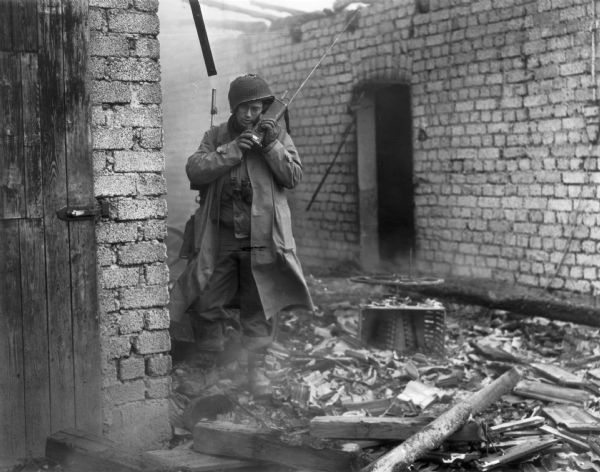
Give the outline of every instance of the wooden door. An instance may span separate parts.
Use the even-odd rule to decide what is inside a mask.
[[[0,457],[35,457],[43,455],[45,438],[52,432],[68,427],[75,427],[95,433],[101,432],[100,365],[96,279],[96,254],[93,219],[60,220],[56,214],[60,208],[93,205],[91,150],[89,135],[89,101],[86,86],[87,51],[87,0],[0,0]]]

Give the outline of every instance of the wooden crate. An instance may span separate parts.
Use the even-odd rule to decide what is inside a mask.
[[[360,309],[359,324],[359,336],[362,341],[379,349],[391,349],[402,353],[421,352],[438,357],[445,357],[445,321],[446,313],[444,307],[394,306],[361,305]]]

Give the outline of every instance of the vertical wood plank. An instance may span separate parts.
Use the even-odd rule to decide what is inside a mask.
[[[94,221],[81,220],[69,223],[71,259],[71,291],[73,315],[73,330],[76,424],[78,429],[97,434],[102,433],[101,398],[100,351],[96,281],[96,255]],[[88,12],[88,0],[66,0],[64,4],[64,52],[66,119],[67,126],[66,143],[66,152],[68,179],[68,205],[93,205],[95,201],[93,193],[93,171],[89,125],[90,121],[89,104],[89,92],[86,86],[89,35],[87,22]]]
[[[45,441],[50,434],[50,386],[48,355],[48,329],[45,278],[45,251],[43,223],[41,219],[22,219],[20,223],[20,252],[23,329],[25,408],[26,451],[28,457],[40,457],[44,455]]]
[[[12,27],[13,29],[12,20],[12,6],[15,0],[0,0],[0,51],[12,51]]]
[[[24,145],[23,149],[25,176],[25,197],[26,215],[30,218],[43,217],[42,184],[42,173],[40,147],[39,90],[38,75],[38,63],[37,54],[22,54],[21,59],[22,91],[22,102]]]
[[[17,218],[25,215],[24,206],[24,178],[23,165],[21,95],[21,84],[20,61],[18,55],[12,53],[0,52],[0,167],[2,171],[0,175],[0,218]]]
[[[21,276],[19,264],[19,220],[0,220],[0,360],[0,427],[0,457],[23,457],[25,452],[24,393],[22,347],[23,331],[21,311],[21,301],[20,284]]]
[[[62,34],[63,30],[61,4],[60,0],[39,0],[38,36],[40,45],[38,59],[40,86],[40,126],[43,131],[41,141],[45,235],[46,233],[47,302],[48,310],[51,417],[51,429],[54,431],[75,426],[74,404],[73,356],[70,287],[69,241],[67,223],[56,218],[56,210],[67,205],[67,187],[65,145],[65,120]]]
[[[17,0],[12,7],[12,19],[13,31],[12,38],[14,51],[29,52],[37,51],[37,0]],[[2,2],[8,0],[0,0]]]

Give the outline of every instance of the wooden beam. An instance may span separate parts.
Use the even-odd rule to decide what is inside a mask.
[[[264,19],[271,21],[277,20],[282,18],[278,16],[260,12],[256,10],[251,9],[230,4],[222,1],[216,0],[202,0],[202,4],[208,7],[212,7],[220,9],[224,11],[230,11],[247,15],[252,17]]]
[[[574,388],[565,387],[536,381],[523,380],[514,387],[514,394],[528,398],[532,398],[550,402],[570,404],[580,405],[584,404],[592,399],[592,395],[586,391]]]
[[[353,440],[371,439],[404,441],[424,428],[435,419],[427,416],[409,417],[370,417],[348,416],[320,416],[313,418],[310,422],[310,432],[312,436],[323,438],[348,439]],[[481,424],[472,421],[467,423],[449,437],[447,441],[460,442],[478,442],[485,441],[485,436]]]
[[[218,457],[200,453],[189,449],[172,449],[170,450],[160,450],[144,452],[142,455],[142,459],[145,470],[159,470],[162,472],[208,472],[234,470],[237,472],[246,472],[267,469],[260,463],[261,469],[257,468],[257,464],[242,460],[222,457]]]
[[[454,277],[441,284],[418,287],[411,287],[411,291],[417,292],[424,295],[451,300],[460,303],[467,303],[491,308],[504,310],[527,316],[535,316],[593,326],[600,327],[600,307],[597,297],[593,297],[570,292],[552,293],[546,290],[532,287],[526,287],[500,281]]]
[[[294,15],[306,13],[305,11],[292,8],[281,5],[277,5],[262,1],[258,0],[251,0],[249,4],[255,5],[260,8],[268,9],[272,9],[272,10],[290,14]]]
[[[74,470],[104,470],[114,472],[138,472],[147,471],[147,468],[142,468],[141,456],[139,452],[131,449],[122,449],[116,444],[104,438],[80,431],[69,429],[55,433],[47,438],[46,445],[46,457]]]
[[[229,30],[240,31],[246,33],[258,33],[266,31],[268,29],[268,25],[261,21],[246,21],[224,20],[211,20],[206,22],[208,27],[218,29],[224,29]]]
[[[293,468],[300,469],[337,472],[346,472],[353,469],[357,454],[332,449],[317,449],[306,445],[295,446],[284,443],[279,436],[279,432],[270,431],[249,426],[225,422],[198,422],[194,428],[193,435],[193,449],[204,454],[225,456],[274,464],[278,464]]]
[[[502,395],[511,391],[520,378],[520,375],[515,368],[511,369],[472,396],[458,403],[442,414],[425,428],[363,469],[362,472],[391,472],[395,470],[403,470],[420,458],[426,453],[439,447],[445,439],[467,422],[469,417],[481,411],[491,404],[499,400]]]

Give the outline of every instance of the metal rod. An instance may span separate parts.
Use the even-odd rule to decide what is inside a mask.
[[[217,113],[216,100],[216,89],[212,88],[211,101],[211,108],[210,112],[211,116],[211,120],[210,125],[212,129],[213,126],[213,121],[214,115],[218,114]]]
[[[333,48],[341,36],[352,23],[357,15],[360,11],[358,8],[343,28],[328,48],[323,54],[319,60],[315,65],[307,76],[289,100],[288,105],[289,106],[303,87]]]
[[[348,125],[345,130],[340,143],[334,156],[320,182],[313,194],[309,203],[306,208],[306,211],[309,211],[317,196],[320,190],[331,170],[336,161],[345,142],[355,124],[353,119]]]
[[[596,68],[596,42],[597,20],[596,0],[592,0],[592,25],[591,52],[591,66],[592,88],[592,97],[595,102],[597,98]]]

